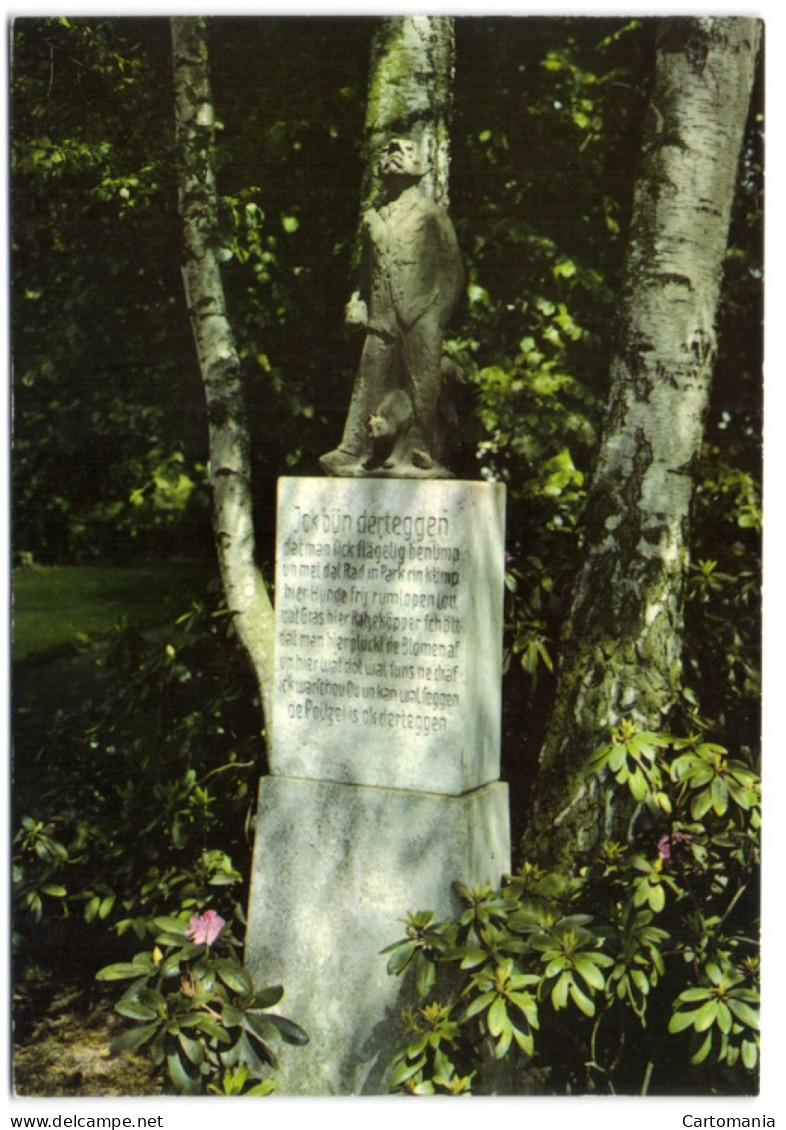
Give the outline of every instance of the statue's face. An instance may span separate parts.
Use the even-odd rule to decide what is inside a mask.
[[[406,139],[393,138],[388,144],[383,151],[380,161],[380,171],[383,177],[400,176],[418,178],[423,174],[423,170],[418,149],[416,142]]]

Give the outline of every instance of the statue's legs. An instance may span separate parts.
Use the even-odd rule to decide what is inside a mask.
[[[396,363],[397,343],[372,332],[367,332],[350,403],[340,448],[357,456],[369,451],[369,416],[375,412],[384,396],[393,386],[392,376]]]
[[[426,456],[435,459],[435,434],[438,422],[437,415],[441,390],[442,328],[437,317],[427,312],[413,324],[403,338],[402,344],[403,356],[410,387],[416,421]]]
[[[396,385],[395,375],[399,362],[400,343],[369,330],[366,336],[354,385],[341,442],[336,450],[321,457],[320,462],[324,470],[330,474],[345,474],[370,453],[369,416],[375,412],[386,393]]]

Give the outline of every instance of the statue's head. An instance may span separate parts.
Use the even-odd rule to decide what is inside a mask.
[[[392,138],[384,148],[381,154],[379,162],[379,170],[383,179],[394,178],[406,178],[414,181],[420,179],[425,174],[425,169],[417,143],[411,139],[401,138]]]

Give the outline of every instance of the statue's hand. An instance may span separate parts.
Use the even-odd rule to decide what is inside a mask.
[[[355,291],[351,297],[345,309],[345,325],[350,326],[358,326],[363,327],[367,325],[368,321],[368,311],[366,302],[360,296],[359,292]]]

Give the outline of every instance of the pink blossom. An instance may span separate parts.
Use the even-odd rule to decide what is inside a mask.
[[[692,835],[678,831],[674,831],[671,835],[665,835],[658,841],[657,852],[660,859],[667,864],[672,861],[672,845],[676,845],[680,843],[692,841],[694,837]]]
[[[225,920],[212,909],[200,914],[192,915],[186,934],[197,946],[203,944],[209,947],[218,937],[226,924]]]

